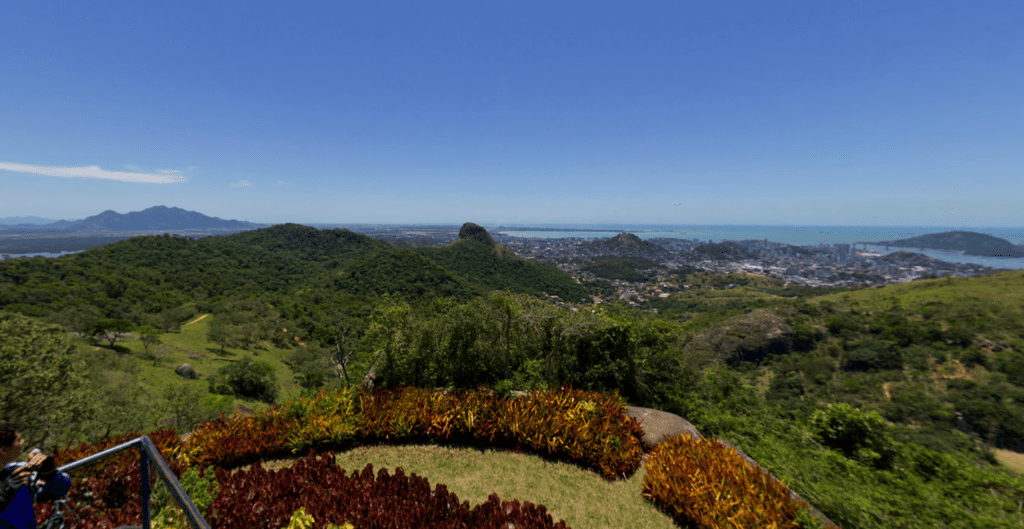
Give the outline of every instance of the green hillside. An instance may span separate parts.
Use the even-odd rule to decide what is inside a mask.
[[[387,294],[410,300],[430,299],[436,296],[449,297],[464,300],[481,293],[482,289],[472,286],[466,281],[455,276],[450,272],[417,252],[407,249],[384,249],[368,255],[339,272],[332,285],[340,291],[363,296],[377,297]]]
[[[415,249],[442,267],[474,284],[482,285],[486,290],[508,290],[538,296],[544,294],[555,295],[565,300],[577,301],[586,297],[586,291],[569,276],[553,265],[520,258],[507,248],[497,244],[483,228],[468,222],[462,229],[458,240],[443,247],[424,247]]]
[[[1018,504],[1024,496],[1024,479],[999,464],[1024,448],[1024,270],[973,278],[942,278],[861,290],[795,289],[764,278],[688,270],[658,284],[669,296],[652,301],[659,313],[636,310],[615,302],[561,308],[541,293],[574,300],[583,287],[555,267],[514,257],[478,229],[447,247],[403,250],[347,232],[289,225],[229,236],[192,240],[163,236],[139,237],[57,259],[38,258],[0,261],[0,351],[3,355],[4,417],[27,421],[37,439],[58,442],[170,425],[184,428],[230,409],[257,409],[316,389],[373,379],[378,386],[491,387],[501,392],[569,384],[577,388],[618,392],[631,403],[682,415],[705,434],[733,442],[843,527],[1024,527]],[[190,362],[200,376],[185,381],[173,369]],[[13,380],[23,375],[39,376],[28,387]],[[31,399],[10,391],[37,390]]]

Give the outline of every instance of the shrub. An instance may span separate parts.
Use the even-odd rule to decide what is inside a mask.
[[[807,323],[799,322],[792,325],[791,337],[793,350],[801,352],[808,352],[814,349],[818,341],[824,338],[822,334]]]
[[[236,466],[260,460],[289,454],[288,437],[296,428],[295,420],[274,409],[259,414],[241,417],[224,417],[199,425],[182,445],[181,452],[182,459],[188,464],[228,466]]]
[[[258,464],[247,470],[240,470],[233,473],[218,468],[216,476],[221,488],[209,511],[208,521],[213,528],[234,528],[238,527],[276,529],[288,526],[295,512],[301,509],[320,524],[340,524],[348,522],[359,528],[467,528],[512,527],[528,529],[567,528],[564,522],[555,523],[544,507],[516,501],[502,502],[493,493],[485,503],[470,509],[468,502],[462,502],[443,485],[438,484],[432,490],[427,480],[414,474],[407,476],[399,466],[392,475],[385,469],[375,475],[370,464],[363,471],[349,475],[335,463],[333,452],[319,456],[311,455],[299,460],[291,467],[276,471],[266,471]]]
[[[220,487],[213,472],[201,467],[192,467],[185,470],[178,477],[180,484],[200,513],[204,513],[216,496]],[[152,528],[157,529],[188,529],[190,525],[181,509],[176,503],[166,487],[159,487],[154,490],[152,501],[152,512],[156,512],[152,519]]]
[[[636,421],[625,416],[625,406],[618,395],[561,388],[533,393],[521,399],[502,398],[489,391],[464,391],[445,393],[423,388],[373,389],[353,388],[333,391],[323,390],[315,397],[296,400],[257,415],[232,419],[222,418],[199,426],[185,444],[182,454],[191,462],[221,466],[233,466],[287,453],[344,446],[351,442],[408,441],[443,441],[511,447],[558,459],[565,459],[594,469],[608,480],[630,475],[640,466],[642,457],[642,430]]]
[[[812,431],[823,444],[840,451],[846,456],[879,468],[889,468],[896,453],[895,445],[885,429],[885,420],[875,411],[864,412],[848,404],[841,403],[822,410],[815,411],[811,418]]]
[[[847,336],[852,334],[861,330],[861,325],[849,314],[842,313],[831,316],[826,322],[826,327],[831,334],[838,336]]]
[[[647,473],[642,484],[644,497],[662,508],[681,526],[712,529],[765,527],[798,528],[797,515],[800,510],[807,507],[806,503],[793,501],[788,488],[760,469],[750,466],[734,448],[728,447],[716,440],[694,440],[689,434],[669,438],[650,454],[647,463]]]
[[[296,428],[288,435],[287,444],[291,452],[298,453],[317,448],[325,447],[336,448],[344,446],[352,440],[357,431],[358,417],[356,411],[358,388],[349,388],[342,390],[332,391],[320,390],[314,397],[297,399],[284,404],[281,413],[295,422]]]
[[[234,395],[242,398],[258,400],[270,404],[274,403],[278,394],[278,385],[272,366],[268,363],[244,360],[233,362],[221,368],[210,380],[211,392],[227,395]]]
[[[846,353],[844,369],[848,371],[864,371],[895,370],[903,368],[903,357],[901,351],[893,345],[882,342],[868,342]]]
[[[788,371],[775,374],[771,381],[768,396],[773,399],[785,400],[788,399],[798,398],[805,393],[803,376],[799,372],[793,371]]]

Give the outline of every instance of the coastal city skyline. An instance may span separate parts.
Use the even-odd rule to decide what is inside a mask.
[[[240,6],[117,3],[65,5],[36,2],[11,8],[5,30],[5,86],[0,104],[0,217],[84,218],[109,209],[125,214],[164,203],[222,218],[264,223],[606,224],[805,226],[930,226],[960,229],[1024,227],[1024,131],[1019,127],[1024,109],[1024,38],[1016,27],[1024,6],[1013,2],[969,4],[945,2],[841,5],[800,2],[687,4],[663,3],[396,3],[334,6],[253,2]]]

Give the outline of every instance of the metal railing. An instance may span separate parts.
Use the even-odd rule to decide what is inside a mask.
[[[151,529],[150,502],[151,498],[150,481],[150,463],[154,465],[157,473],[163,480],[169,489],[171,494],[182,509],[187,519],[194,529],[211,529],[184,489],[148,436],[144,435],[132,440],[78,460],[60,467],[59,471],[68,472],[110,457],[120,452],[138,446],[140,458],[140,486],[142,525],[143,529]]]

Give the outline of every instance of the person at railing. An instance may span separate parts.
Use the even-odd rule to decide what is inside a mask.
[[[16,462],[22,451],[24,441],[16,425],[0,424],[0,464],[3,468],[0,472],[0,529],[35,529],[36,525],[33,505],[33,501],[49,501],[64,496],[70,490],[70,475],[57,472],[53,456],[37,450],[30,451],[27,462]]]

